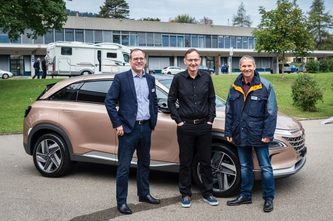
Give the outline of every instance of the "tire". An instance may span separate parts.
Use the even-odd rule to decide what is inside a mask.
[[[236,149],[226,144],[218,143],[212,143],[212,156],[211,163],[212,161],[213,179],[213,195],[219,197],[227,197],[235,195],[239,191],[241,183],[241,179],[240,166],[237,154]],[[201,177],[200,172],[200,165],[196,157],[192,165],[192,176],[197,186],[201,187],[202,185]]]
[[[9,77],[9,75],[7,74],[3,74],[2,77],[4,79],[8,79]]]
[[[57,134],[52,133],[48,134],[43,134],[37,141],[34,147],[33,154],[33,160],[36,168],[41,174],[46,177],[59,177],[63,175],[69,171],[71,167],[71,163],[67,146],[62,137]]]
[[[83,75],[90,75],[93,74],[89,71],[84,71],[80,74]]]
[[[170,75],[171,75],[171,72],[166,73]]]

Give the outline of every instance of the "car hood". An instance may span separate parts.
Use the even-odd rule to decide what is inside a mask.
[[[302,127],[300,122],[294,118],[287,115],[279,112],[278,115],[277,120],[277,124],[276,129],[287,130],[300,130]],[[225,119],[225,107],[217,107],[216,110],[216,120],[220,120],[224,121]],[[218,125],[221,126],[223,125]],[[224,129],[224,124],[223,127]]]

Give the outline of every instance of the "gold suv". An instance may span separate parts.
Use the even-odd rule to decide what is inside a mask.
[[[90,75],[79,77],[70,78],[48,86],[35,102],[26,109],[24,123],[23,142],[26,153],[33,156],[33,161],[37,170],[45,177],[58,177],[64,175],[71,167],[73,162],[87,162],[117,165],[117,151],[118,141],[104,105],[104,99],[112,83],[114,75]],[[214,178],[214,195],[224,197],[236,194],[239,189],[241,176],[236,147],[232,143],[228,143],[224,136],[224,122],[225,118],[224,109],[224,100],[216,96],[217,114],[213,126],[213,137],[211,159]],[[151,169],[178,172],[179,162],[179,153],[176,132],[176,124],[170,117],[170,113],[167,106],[167,95],[172,79],[171,75],[155,75],[156,81],[157,96],[159,100],[159,111],[157,127],[153,133],[151,152]],[[279,114],[275,136],[270,145],[270,155],[275,177],[285,177],[297,173],[304,165],[306,161],[305,157],[307,150],[305,144],[304,129],[298,121],[285,115]],[[195,160],[192,170],[193,179],[197,185],[201,185],[201,178],[199,172],[200,164]],[[254,171],[256,180],[261,178],[260,171],[254,151]],[[136,166],[135,155],[131,165]]]

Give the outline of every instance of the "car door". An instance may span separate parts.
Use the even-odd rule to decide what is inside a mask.
[[[116,135],[109,118],[104,104],[104,100],[112,82],[111,80],[96,80],[94,81],[90,81],[82,82],[77,92],[73,95],[76,99],[70,99],[64,106],[61,111],[59,119],[62,125],[66,130],[71,140],[73,151],[76,154],[101,159],[115,161],[115,156],[117,148]]]

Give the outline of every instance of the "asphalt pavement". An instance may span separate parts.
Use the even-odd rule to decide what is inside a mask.
[[[151,171],[150,187],[152,195],[162,200],[161,205],[152,205],[139,202],[136,193],[135,170],[131,170],[129,189],[128,204],[134,213],[130,215],[122,215],[116,210],[115,189],[115,181],[116,167],[84,163],[76,164],[70,174],[60,178],[45,178],[38,173],[33,164],[32,157],[25,153],[22,143],[22,134],[0,136],[0,221],[92,221],[125,220],[218,220],[234,221],[241,220],[263,220],[278,221],[312,220],[321,221],[333,220],[333,175],[332,171],[333,165],[333,124],[320,124],[321,120],[301,121],[306,131],[306,144],[308,148],[307,162],[303,169],[297,174],[283,179],[276,180],[276,198],[274,202],[275,210],[269,214],[262,211],[263,201],[261,197],[261,182],[256,182],[254,187],[252,204],[233,207],[226,206],[226,201],[234,198],[218,198],[220,206],[210,206],[201,199],[198,188],[193,187],[193,199],[191,208],[182,208],[180,204],[180,196],[178,190],[178,174],[171,173]]]

